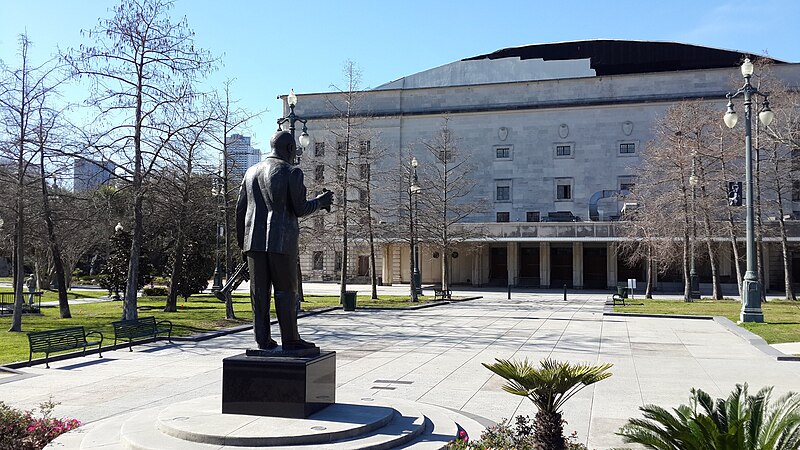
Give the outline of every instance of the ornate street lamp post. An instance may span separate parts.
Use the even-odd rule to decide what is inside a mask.
[[[753,63],[747,58],[741,66],[741,71],[745,81],[744,85],[733,94],[727,93],[728,100],[727,111],[724,116],[724,122],[730,129],[736,125],[738,119],[732,99],[740,95],[744,96],[745,120],[745,139],[746,183],[745,191],[746,201],[746,248],[747,270],[744,277],[742,289],[742,308],[740,316],[740,322],[764,322],[763,313],[761,309],[761,287],[758,280],[755,255],[753,173],[751,116],[752,96],[755,94],[764,97],[763,109],[759,114],[759,119],[766,127],[773,121],[774,114],[769,107],[768,96],[758,91],[750,82],[753,72]]]
[[[215,258],[215,268],[212,288],[212,292],[219,292],[222,288],[222,274],[220,265],[220,237],[225,229],[220,222],[220,213],[221,207],[220,202],[224,201],[223,190],[223,185],[220,174],[215,174],[212,187],[212,194],[217,204],[215,209],[216,229]]]
[[[689,183],[691,187],[691,199],[692,203],[691,207],[692,225],[692,233],[690,249],[690,298],[686,300],[700,299],[699,278],[696,269],[695,258],[697,234],[696,223],[696,187],[698,183],[698,178],[695,173],[696,157],[696,152],[692,151],[691,174],[689,178]]]
[[[303,149],[309,145],[311,140],[306,127],[307,120],[295,114],[295,107],[298,100],[292,88],[287,98],[287,103],[290,110],[288,116],[277,119],[278,131],[289,131],[294,139],[295,138],[296,122],[300,122],[303,126],[301,134],[298,140],[300,145],[296,150],[296,159],[294,164],[299,164],[303,153]],[[298,253],[297,258],[297,272],[298,294],[297,310],[300,311],[300,303],[304,301],[304,295],[302,281],[302,275],[300,261],[300,256]]]
[[[287,97],[287,101],[290,111],[288,115],[277,120],[278,130],[289,131],[294,138],[295,136],[295,123],[300,122],[303,126],[301,134],[298,140],[301,147],[297,149],[297,154],[298,160],[302,154],[302,150],[310,144],[310,138],[306,126],[307,120],[295,114],[294,110],[297,103],[297,97],[294,93],[293,89],[291,89],[290,93]]]
[[[410,289],[412,302],[418,302],[421,289],[421,277],[419,269],[419,254],[417,239],[417,199],[421,189],[418,182],[417,170],[418,162],[415,157],[412,157],[409,190],[410,211],[411,263],[412,267]]]

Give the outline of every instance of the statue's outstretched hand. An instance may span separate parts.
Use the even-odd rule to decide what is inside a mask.
[[[319,195],[316,198],[320,205],[320,209],[324,209],[329,212],[330,212],[333,199],[333,192],[323,188],[323,192]]]

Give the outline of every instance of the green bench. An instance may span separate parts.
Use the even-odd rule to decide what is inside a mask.
[[[115,347],[118,340],[123,341],[127,340],[129,346],[129,350],[132,351],[132,346],[135,339],[151,338],[156,339],[159,334],[167,334],[169,343],[171,343],[172,322],[168,320],[163,320],[156,323],[154,315],[140,318],[112,322],[115,335],[114,340]]]
[[[29,366],[31,365],[33,352],[45,353],[45,359],[46,367],[49,368],[49,354],[56,352],[77,349],[82,349],[85,357],[87,347],[97,345],[99,353],[102,346],[103,336],[101,332],[95,331],[86,332],[83,326],[74,326],[65,328],[31,332],[27,333],[30,348],[29,357]],[[91,341],[87,338],[93,335],[99,336],[99,341],[95,340]],[[101,352],[99,357],[103,358]]]
[[[448,289],[449,290],[443,290],[440,288],[434,288],[434,300],[450,300],[452,296],[452,291]]]

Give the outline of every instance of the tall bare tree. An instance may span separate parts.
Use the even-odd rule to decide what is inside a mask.
[[[10,170],[0,172],[13,186],[13,202],[7,214],[14,228],[13,259],[13,289],[15,293],[14,310],[9,331],[21,331],[21,324],[25,251],[26,210],[27,192],[38,179],[39,175],[36,170],[36,159],[40,148],[36,144],[38,118],[43,118],[46,113],[39,117],[40,109],[48,107],[48,96],[57,86],[54,75],[57,66],[51,60],[37,66],[32,62],[29,53],[31,42],[25,33],[19,36],[19,66],[14,68],[3,66],[0,85],[0,120],[2,120],[2,157],[14,163]]]
[[[420,167],[422,191],[418,194],[420,203],[419,218],[415,223],[425,240],[441,253],[441,283],[443,291],[449,290],[451,253],[457,243],[469,238],[481,236],[480,227],[463,227],[455,228],[454,225],[464,221],[474,214],[482,213],[487,209],[487,205],[472,195],[479,181],[471,175],[474,169],[468,157],[469,153],[459,148],[459,141],[450,127],[450,119],[445,117],[435,135],[430,139],[423,142],[422,146],[427,153],[421,161]],[[421,164],[425,161],[433,163]]]
[[[234,167],[231,161],[229,147],[236,143],[230,136],[248,125],[246,124],[264,113],[266,109],[254,113],[238,106],[238,100],[232,98],[231,90],[234,80],[227,78],[221,92],[215,92],[209,99],[209,107],[213,121],[213,131],[207,144],[221,153],[221,188],[224,230],[225,268],[226,279],[230,277],[234,268],[232,252],[232,244],[235,240],[233,223],[234,219],[234,205],[239,186],[231,183],[231,173]]]
[[[172,119],[180,105],[196,96],[194,82],[214,68],[215,61],[208,52],[195,46],[193,35],[185,18],[174,23],[169,14],[173,4],[170,0],[124,0],[115,8],[113,18],[100,21],[97,27],[84,33],[93,43],[64,55],[76,75],[90,77],[95,83],[90,102],[99,109],[98,123],[107,122],[107,127],[99,131],[94,140],[95,146],[124,160],[125,181],[130,183],[133,197],[133,233],[122,319],[137,318],[137,283],[143,235],[143,202],[147,192],[147,178],[161,162],[164,150],[176,134],[189,125],[174,126]]]

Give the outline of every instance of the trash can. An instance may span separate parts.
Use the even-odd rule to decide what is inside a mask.
[[[356,301],[357,291],[345,291],[345,294],[343,306],[344,311],[355,311],[356,307]]]
[[[621,298],[626,299],[628,298],[629,291],[629,287],[619,286],[617,287],[618,293],[618,294]]]

